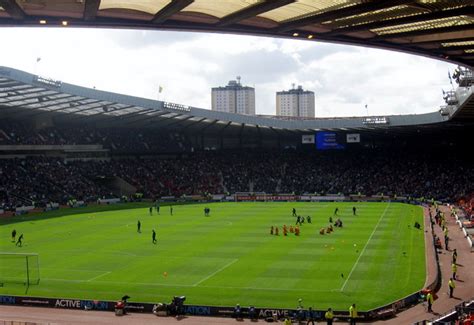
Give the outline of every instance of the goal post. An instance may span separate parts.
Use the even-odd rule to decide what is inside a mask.
[[[39,254],[33,253],[10,253],[0,252],[0,284],[14,283],[28,285],[36,285],[40,283],[39,260]]]

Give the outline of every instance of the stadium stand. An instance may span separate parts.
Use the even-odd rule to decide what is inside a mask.
[[[49,111],[49,106],[34,108],[22,105],[16,87],[34,87],[24,83],[30,79],[37,84],[37,78],[17,70],[3,68],[2,73],[6,75],[0,126],[0,158],[6,159],[0,168],[0,203],[3,210],[14,210],[17,205],[45,206],[50,202],[66,203],[71,199],[93,202],[100,198],[122,197],[124,186],[128,188],[128,195],[138,192],[151,199],[167,196],[222,194],[239,192],[345,194],[381,195],[434,198],[452,203],[473,193],[473,164],[466,149],[469,137],[467,126],[471,123],[473,104],[470,70],[459,68],[455,72],[455,80],[461,86],[445,95],[446,105],[438,112],[417,116],[354,118],[302,122],[285,121],[277,122],[268,118],[253,117],[254,123],[264,123],[261,127],[253,126],[236,114],[221,117],[232,121],[219,121],[210,111],[161,102],[163,111],[139,106],[143,100],[67,85],[69,91],[97,97],[103,96],[137,103],[132,112],[121,115],[112,115],[102,122],[95,117],[112,114],[111,107],[130,107],[123,104],[101,101],[99,106],[88,107],[90,99],[76,96],[80,101],[70,102],[68,107],[78,110],[66,114],[59,112],[62,108]],[[342,137],[347,132],[356,132],[363,137],[362,143],[348,144],[344,150],[328,151],[315,150],[315,145],[301,145],[301,128],[327,127],[340,124],[340,129],[333,129]],[[119,191],[103,179],[118,179],[122,185]],[[67,86],[62,83],[52,86],[42,82],[40,86],[55,89]],[[465,205],[472,213],[472,196]],[[98,113],[81,116],[87,109]],[[290,132],[276,126],[297,128]],[[38,94],[37,100],[42,103],[46,99]],[[471,221],[468,217],[465,222],[468,229]],[[60,91],[55,96],[65,96]],[[158,127],[149,127],[155,122]]]
[[[208,193],[216,194],[242,192],[290,193],[351,194],[360,192],[370,196],[378,194],[432,198],[452,202],[472,192],[473,177],[472,172],[474,165],[460,156],[452,155],[447,158],[438,159],[436,153],[419,154],[369,149],[359,151],[357,155],[340,152],[316,153],[290,150],[279,152],[211,152],[197,153],[165,159],[145,158],[112,159],[107,161],[73,161],[65,162],[58,158],[40,156],[5,160],[0,169],[2,176],[0,186],[3,199],[3,206],[7,210],[17,203],[23,203],[19,198],[32,201],[41,206],[49,201],[65,203],[72,198],[88,201],[95,201],[101,197],[114,195],[111,190],[97,182],[105,177],[119,177],[135,187],[148,198],[157,198],[163,196],[202,195]]]
[[[98,129],[85,125],[81,125],[77,127],[49,127],[36,130],[27,124],[11,120],[2,120],[0,123],[0,145],[77,145],[100,144],[105,148],[109,149],[116,152],[178,152],[186,150],[189,146],[179,134],[169,133],[164,138],[161,134],[158,139],[156,131],[150,130],[129,129],[131,130],[107,128]]]
[[[45,207],[48,202],[59,202],[64,204],[71,198],[75,198],[88,201],[95,201],[98,197],[102,197],[111,194],[107,190],[89,179],[85,177],[81,177],[81,172],[75,165],[67,165],[59,159],[53,158],[38,157],[30,159],[21,159],[3,160],[0,169],[1,180],[0,183],[1,207],[6,211],[14,209],[17,205],[28,205],[32,204],[38,207]]]

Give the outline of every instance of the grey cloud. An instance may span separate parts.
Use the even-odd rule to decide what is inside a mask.
[[[232,55],[224,57],[213,55],[204,50],[201,50],[193,52],[193,57],[198,60],[205,62],[210,60],[219,65],[220,70],[206,77],[211,81],[220,84],[234,78],[238,75],[242,77],[243,83],[247,82],[253,84],[262,84],[274,80],[283,75],[297,71],[299,68],[298,63],[290,55],[275,51],[271,52],[267,51],[253,51],[237,55]]]
[[[264,83],[275,79],[280,76],[297,71],[298,69],[298,64],[291,56],[278,52],[272,52],[256,53],[250,52],[239,56],[238,60],[235,58],[230,58],[223,62],[228,68],[229,73],[234,74],[245,75],[250,80],[256,83]]]

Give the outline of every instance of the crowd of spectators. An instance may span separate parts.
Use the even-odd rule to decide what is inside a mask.
[[[474,166],[471,160],[454,155],[442,156],[435,153],[410,153],[370,150],[362,150],[358,152],[309,152],[287,151],[261,152],[200,152],[166,159],[148,158],[113,159],[109,161],[76,161],[67,163],[57,158],[4,159],[0,165],[0,204],[11,206],[18,202],[19,198],[36,202],[53,201],[63,203],[72,198],[84,200],[95,200],[100,197],[110,196],[112,192],[96,180],[106,177],[119,177],[132,185],[147,198],[213,193],[257,192],[280,193],[356,194],[360,192],[367,195],[379,194],[418,197],[434,198],[453,202],[461,197],[474,192]]]
[[[118,159],[109,161],[97,162],[75,162],[71,165],[80,170],[80,174],[88,178],[92,179],[99,176],[108,177],[119,177],[136,187],[138,192],[142,193],[147,197],[151,198],[165,196],[177,196],[210,193],[222,193],[221,179],[219,171],[211,162],[204,159],[202,155],[194,155],[186,158],[166,159],[158,159],[154,158],[144,159]]]
[[[456,155],[443,156],[438,153],[410,153],[401,151],[369,150],[350,154],[343,152],[337,152],[329,154],[315,154],[300,156],[296,159],[288,155],[284,158],[286,165],[285,173],[282,177],[281,192],[340,193],[346,194],[359,192],[369,195],[384,193],[390,195],[405,195],[415,197],[432,197],[447,200],[455,200],[457,196],[470,193],[474,190],[472,183],[474,176],[473,170],[474,164],[467,159]]]
[[[39,206],[43,206],[50,202],[58,202],[65,203],[71,198],[89,201],[96,200],[97,198],[111,195],[110,191],[92,180],[81,176],[82,171],[75,166],[66,164],[62,160],[53,158],[37,157],[38,158],[20,159],[7,159],[1,160],[0,169],[0,208],[8,210],[13,208],[17,205],[27,205],[34,204]]]

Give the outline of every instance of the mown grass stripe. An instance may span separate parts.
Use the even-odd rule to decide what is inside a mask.
[[[358,264],[360,259],[363,255],[365,251],[375,232],[376,232],[379,225],[386,213],[390,205],[390,202],[389,202],[380,217],[377,223],[369,237],[366,243],[358,257],[345,281],[344,282],[340,290],[341,291],[343,291],[351,276]]]

